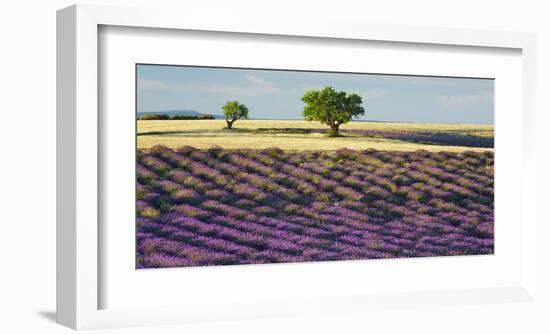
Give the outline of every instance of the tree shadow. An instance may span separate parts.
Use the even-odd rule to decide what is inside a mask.
[[[455,130],[435,131],[414,131],[392,130],[377,130],[343,129],[338,134],[330,135],[329,129],[323,128],[258,128],[254,129],[246,128],[224,128],[220,129],[198,129],[163,131],[153,131],[138,133],[138,137],[147,135],[162,136],[224,136],[228,134],[251,135],[277,135],[296,136],[317,134],[329,137],[366,138],[370,140],[377,138],[389,140],[396,140],[414,143],[430,145],[460,146],[471,147],[494,148],[494,136],[483,136],[477,135],[478,131],[484,133],[484,131]],[[493,134],[492,130],[485,133]]]
[[[494,148],[494,137],[486,137],[476,136],[468,134],[447,132],[413,131],[380,130],[362,130],[354,129],[352,130],[344,130],[344,133],[353,133],[360,134],[365,137],[373,138],[374,137],[399,140],[404,141],[423,144],[454,146],[476,147],[489,148]]]

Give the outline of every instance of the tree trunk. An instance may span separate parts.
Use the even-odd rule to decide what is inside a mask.
[[[226,120],[227,124],[227,128],[229,129],[232,129],[232,127],[234,120]]]
[[[335,137],[339,135],[339,124],[332,124],[331,126],[330,135],[331,137]]]

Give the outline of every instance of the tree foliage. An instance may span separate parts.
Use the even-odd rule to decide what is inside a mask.
[[[241,104],[237,101],[228,101],[222,108],[225,119],[227,123],[227,127],[232,130],[233,123],[238,120],[242,118],[247,119],[249,111],[247,107],[243,104]]]
[[[354,93],[349,94],[343,91],[338,92],[331,87],[326,87],[321,90],[310,90],[305,93],[301,100],[306,104],[303,111],[304,118],[309,121],[319,121],[324,124],[331,127],[330,136],[337,136],[339,131],[339,126],[348,122],[353,118],[365,114],[362,104],[362,97]]]

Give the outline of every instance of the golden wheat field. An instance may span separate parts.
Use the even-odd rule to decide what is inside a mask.
[[[467,150],[472,151],[493,151],[492,147],[461,146],[456,144],[449,145],[443,142],[435,144],[416,139],[414,135],[431,136],[449,136],[460,139],[491,139],[494,135],[494,127],[490,125],[398,123],[380,122],[351,122],[341,126],[342,136],[330,138],[325,133],[327,127],[317,122],[294,120],[238,120],[232,130],[225,129],[226,124],[224,120],[137,120],[137,149],[148,149],[156,145],[162,145],[173,148],[189,145],[203,150],[214,146],[230,149],[241,148],[262,149],[272,147],[295,151],[306,150],[334,150],[345,148],[357,150],[368,149],[399,151],[412,151],[422,149],[430,151],[445,151],[458,152]]]

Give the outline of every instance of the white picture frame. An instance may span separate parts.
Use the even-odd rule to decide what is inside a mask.
[[[250,34],[270,36],[297,36],[308,38],[379,41],[424,44],[521,50],[522,84],[521,119],[523,123],[521,147],[523,171],[532,171],[535,163],[534,141],[535,59],[535,38],[532,34],[381,25],[374,24],[337,22],[330,24],[303,24],[290,22],[281,26],[277,20],[254,23],[241,20],[231,20],[210,22],[203,17],[186,17],[183,21],[180,14],[162,10],[84,5],[76,5],[60,10],[57,15],[57,204],[57,319],[59,323],[72,328],[81,329],[196,322],[216,320],[249,319],[264,317],[320,314],[350,311],[394,310],[404,304],[408,307],[454,305],[533,300],[537,298],[536,281],[536,231],[535,202],[536,178],[534,173],[525,172],[521,182],[521,239],[521,277],[519,284],[439,291],[415,291],[363,296],[343,296],[297,298],[293,300],[244,302],[231,304],[232,308],[224,311],[222,306],[208,309],[188,306],[142,307],[103,309],[99,307],[101,278],[99,273],[101,246],[101,236],[98,232],[99,160],[99,144],[102,140],[98,120],[98,44],[99,26],[118,26]]]

